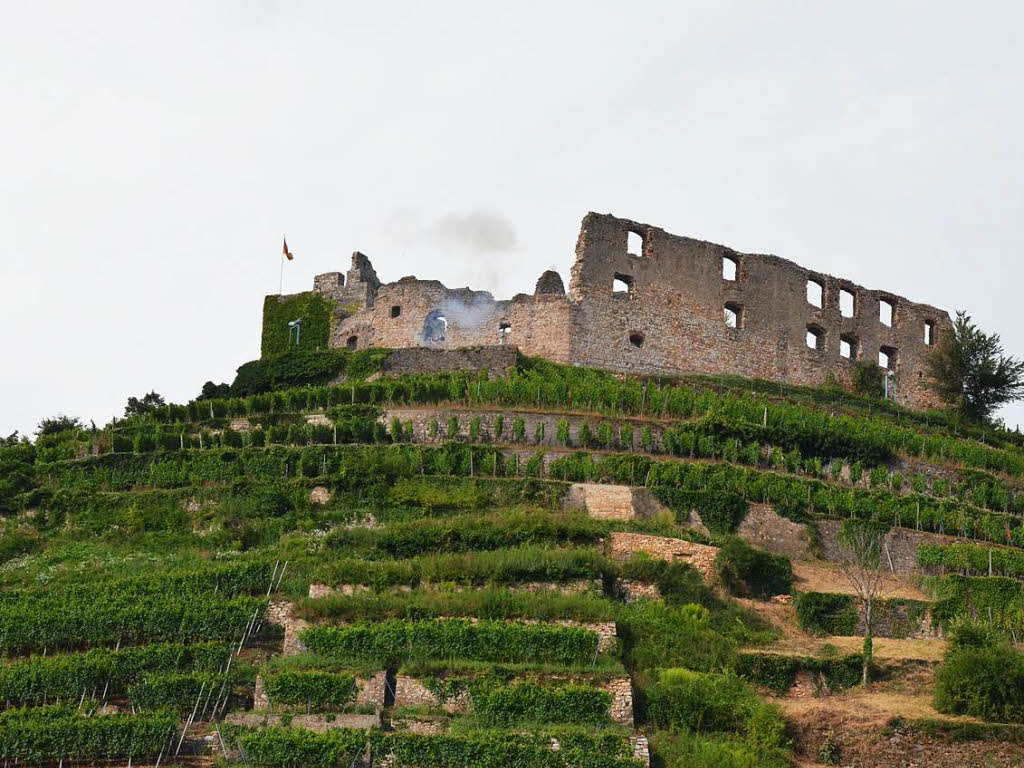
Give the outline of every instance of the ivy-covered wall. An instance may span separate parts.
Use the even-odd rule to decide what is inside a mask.
[[[332,318],[336,305],[334,301],[322,295],[311,292],[307,292],[287,297],[267,296],[264,303],[261,345],[261,357],[268,357],[289,351],[289,332],[288,323],[299,318],[303,320],[301,333],[300,350],[327,349],[329,344]]]

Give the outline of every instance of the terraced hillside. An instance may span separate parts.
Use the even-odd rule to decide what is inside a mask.
[[[1024,442],[1018,434],[958,424],[941,414],[915,414],[839,391],[782,389],[762,382],[714,379],[640,380],[524,359],[503,377],[476,370],[381,376],[385,350],[290,355],[242,367],[231,396],[166,406],[93,430],[71,430],[0,448],[0,755],[12,763],[196,764],[217,760],[276,768],[299,766],[575,766],[1020,765],[1024,760],[1024,665],[1015,649],[1024,632]],[[872,609],[870,683],[862,684],[864,610],[846,574],[851,521],[865,521],[879,531],[883,587]]]

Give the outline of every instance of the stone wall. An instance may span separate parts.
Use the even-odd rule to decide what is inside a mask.
[[[948,536],[899,528],[892,528],[887,532],[883,544],[882,564],[893,572],[911,572],[920,570],[917,564],[917,548],[921,545],[944,545],[963,542],[963,540]],[[823,558],[835,562],[842,560],[842,554],[838,541],[838,534],[843,522],[838,520],[819,520],[816,525]]]
[[[795,560],[808,560],[813,559],[809,534],[806,525],[800,524],[779,516],[771,505],[751,503],[747,514],[737,530],[737,534],[756,548],[783,555]]]
[[[672,561],[683,561],[693,566],[706,580],[711,578],[713,571],[713,565],[718,549],[714,547],[698,544],[679,539],[642,534],[622,532],[612,532],[607,547],[610,556],[617,559],[628,559],[634,552],[644,552],[655,558]]]
[[[436,281],[408,277],[382,285],[366,256],[355,253],[347,276],[331,272],[314,279],[314,290],[335,299],[338,309],[332,326],[332,347],[450,348],[504,345],[555,361],[641,374],[734,374],[802,385],[820,386],[830,377],[849,384],[856,359],[878,361],[881,349],[890,353],[898,401],[915,408],[937,405],[935,395],[925,387],[925,357],[952,327],[946,311],[810,270],[776,256],[741,253],[720,245],[670,234],[652,225],[589,212],[582,221],[567,295],[551,271],[541,276],[533,295],[520,294],[500,302],[487,292],[448,288]],[[880,319],[882,301],[893,308],[891,324]],[[841,341],[850,344],[852,360],[840,355]],[[641,238],[640,246],[629,252],[630,233]],[[723,319],[726,308],[735,313],[734,328]],[[843,310],[842,296],[853,299],[849,312]],[[819,340],[813,349],[807,345],[809,331]],[[810,301],[809,282],[821,293]],[[931,346],[926,343],[926,324],[931,330]]]
[[[608,485],[593,483],[573,483],[564,501],[565,507],[584,509],[590,517],[609,520],[627,520],[635,517],[632,488],[628,486]]]
[[[504,376],[515,367],[517,360],[517,350],[515,346],[493,344],[489,346],[466,347],[451,349],[434,349],[422,347],[412,347],[395,349],[384,361],[381,372],[394,375],[413,374],[453,371],[469,371],[488,370],[491,377]]]

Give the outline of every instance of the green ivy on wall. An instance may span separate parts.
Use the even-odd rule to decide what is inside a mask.
[[[294,340],[289,344],[289,322],[301,318],[302,322],[299,349],[326,349],[329,344],[333,313],[337,303],[319,294],[308,292],[288,297],[268,296],[264,300],[261,348],[261,357],[268,357],[286,352],[294,348]]]

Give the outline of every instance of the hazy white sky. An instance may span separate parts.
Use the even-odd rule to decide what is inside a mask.
[[[777,253],[798,263],[949,309],[966,308],[1013,353],[1024,353],[1021,322],[1024,76],[1024,5],[1016,2],[445,2],[54,2],[2,0],[0,9],[0,240],[0,318],[4,337],[0,400],[0,433],[31,432],[40,418],[62,412],[103,423],[120,412],[127,396],[155,389],[177,402],[195,396],[206,379],[230,381],[238,364],[258,356],[262,297],[277,290],[281,233],[286,232],[296,260],[286,268],[285,292],[306,290],[315,273],[346,268],[353,249],[369,254],[384,281],[410,274],[491,290],[500,298],[525,290],[550,266],[567,278],[579,223],[586,211],[609,212],[748,251]],[[1009,423],[1024,422],[1024,406],[1006,412]]]

